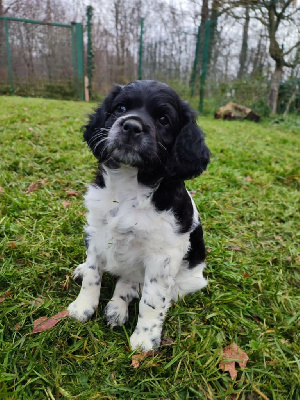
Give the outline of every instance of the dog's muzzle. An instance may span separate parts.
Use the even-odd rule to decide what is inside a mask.
[[[151,135],[148,134],[149,130],[140,117],[132,114],[118,118],[110,129],[108,136],[107,149],[110,156],[111,157],[118,162],[129,164],[135,166],[140,166],[144,164],[145,153],[152,152],[153,143],[152,145]]]
[[[125,122],[122,121],[120,125],[121,125],[122,133],[129,135],[133,135],[142,133],[143,129],[142,124],[136,119],[133,118],[129,118],[124,121]]]

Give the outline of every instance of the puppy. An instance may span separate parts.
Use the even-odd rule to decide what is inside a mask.
[[[113,296],[106,306],[104,312],[108,324],[112,327],[124,324],[128,318],[128,305],[135,298],[140,298],[138,321],[130,340],[132,350],[140,347],[143,352],[160,346],[163,322],[171,302],[188,293],[195,292],[206,286],[207,282],[203,275],[205,264],[205,248],[202,228],[196,207],[185,187],[184,180],[198,176],[207,168],[210,153],[204,141],[204,135],[196,123],[195,113],[168,85],[155,81],[135,81],[123,87],[117,85],[91,117],[84,129],[84,138],[99,163],[99,169],[94,183],[89,188],[85,197],[85,203],[88,210],[86,232],[86,261],[75,269],[74,278],[82,280],[82,287],[76,300],[69,305],[69,315],[82,322],[89,320],[96,311],[99,300],[102,275],[106,270],[118,278]]]

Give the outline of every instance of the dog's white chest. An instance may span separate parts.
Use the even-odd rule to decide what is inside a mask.
[[[143,275],[144,259],[154,253],[164,253],[166,247],[172,247],[178,236],[176,232],[176,221],[172,212],[158,212],[151,201],[153,189],[138,185],[135,169],[129,168],[124,170],[114,171],[106,181],[106,187],[102,189],[91,185],[86,196],[86,205],[89,211],[87,218],[88,225],[87,233],[91,232],[98,241],[92,245],[97,246],[97,253],[101,254],[107,265],[106,269],[115,275],[125,275],[135,273]]]

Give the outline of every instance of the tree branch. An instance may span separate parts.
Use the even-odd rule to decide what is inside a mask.
[[[289,54],[296,48],[299,46],[300,46],[300,41],[299,41],[294,45],[290,48],[290,49],[283,53],[283,56],[285,56]],[[297,61],[296,64],[297,66]],[[300,63],[300,60],[299,61]]]

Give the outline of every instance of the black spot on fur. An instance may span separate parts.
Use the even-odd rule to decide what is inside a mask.
[[[74,279],[77,284],[80,285],[82,284],[83,278],[81,274],[79,275],[77,275]]]
[[[160,343],[160,338],[151,338],[151,342],[154,348],[155,348],[159,347]]]
[[[193,268],[205,260],[206,256],[205,243],[204,244],[203,232],[201,224],[199,224],[196,228],[190,235],[190,247],[187,253],[184,258],[184,260],[187,260],[189,264],[189,268]]]
[[[89,319],[93,316],[93,315],[95,311],[86,310],[82,313]]]
[[[88,249],[91,238],[91,235],[87,233],[85,235],[85,243],[86,249]]]
[[[156,307],[148,303],[145,304],[153,309],[156,309]]]

